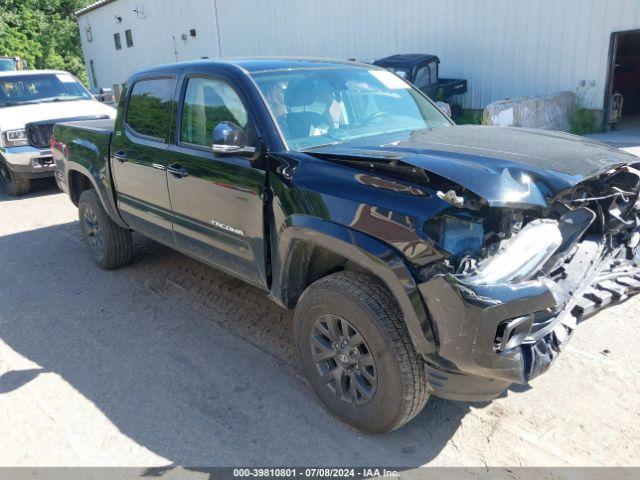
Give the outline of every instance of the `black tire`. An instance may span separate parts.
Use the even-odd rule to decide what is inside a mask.
[[[89,249],[93,260],[100,267],[108,270],[117,268],[128,264],[132,256],[133,247],[131,231],[120,227],[109,218],[102,205],[95,191],[92,189],[83,191],[78,202],[79,212],[79,220],[83,238]]]
[[[357,272],[340,272],[320,279],[307,288],[301,296],[294,315],[294,334],[303,371],[316,394],[333,414],[360,430],[372,433],[384,433],[401,427],[422,410],[428,398],[427,385],[423,361],[414,349],[398,306],[389,290],[377,279],[369,274]],[[350,345],[345,346],[341,338],[349,338]],[[331,329],[335,330],[337,341],[332,340]]]
[[[0,159],[0,191],[11,196],[20,196],[29,192],[31,187],[30,179],[15,172],[11,171],[4,160]]]

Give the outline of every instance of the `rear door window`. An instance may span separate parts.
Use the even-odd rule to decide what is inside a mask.
[[[130,94],[125,121],[127,126],[133,133],[159,141],[165,141],[170,126],[173,107],[174,78],[156,78],[147,80],[141,80],[135,83]]]

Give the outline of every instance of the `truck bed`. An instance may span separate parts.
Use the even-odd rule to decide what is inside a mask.
[[[108,119],[87,120],[63,122],[54,124],[53,139],[54,148],[52,152],[56,164],[59,184],[63,190],[67,190],[66,179],[68,170],[75,170],[92,176],[96,179],[99,190],[104,189],[98,192],[102,199],[109,191],[110,173],[108,164],[111,136],[113,132],[114,120]],[[99,179],[105,172],[107,177]]]
[[[57,125],[61,125],[66,127],[70,127],[74,129],[78,129],[101,134],[110,134],[113,132],[115,120],[113,119],[100,119],[98,120],[85,120],[65,122],[58,123]]]
[[[458,79],[440,78],[437,85],[437,89],[442,91],[443,97],[446,99],[454,95],[463,94],[467,92],[467,80],[462,79]]]

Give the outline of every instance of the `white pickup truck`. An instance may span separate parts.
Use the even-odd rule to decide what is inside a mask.
[[[91,94],[77,79],[67,72],[50,70],[38,70],[36,71],[8,71],[0,72],[0,191],[15,196],[25,194],[30,190],[31,179],[53,176],[55,167],[49,145],[54,123],[69,120],[100,119],[115,118],[116,110],[95,100]]]

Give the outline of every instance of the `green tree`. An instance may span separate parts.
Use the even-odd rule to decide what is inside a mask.
[[[87,80],[83,59],[79,33],[74,12],[90,3],[93,0],[0,0],[0,56],[19,56],[28,62],[30,68],[42,69],[49,68],[70,71],[86,84]]]

